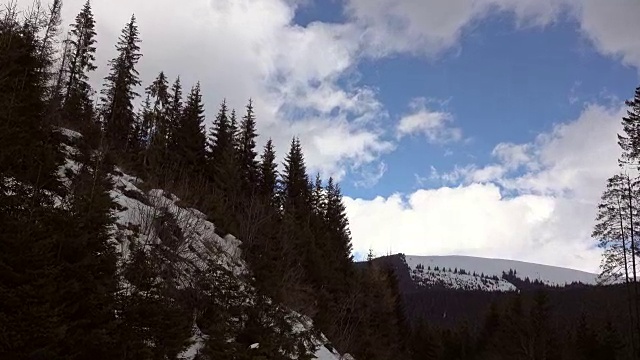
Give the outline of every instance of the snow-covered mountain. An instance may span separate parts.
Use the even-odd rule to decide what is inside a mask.
[[[529,279],[531,282],[536,281],[553,286],[562,286],[577,282],[591,285],[596,283],[597,275],[592,273],[571,269],[512,260],[484,258],[467,256],[416,256],[406,255],[404,259],[409,269],[412,280],[419,286],[436,286],[454,289],[494,291],[515,291],[516,287],[511,279],[503,279],[502,274],[512,272],[515,277],[521,280]]]

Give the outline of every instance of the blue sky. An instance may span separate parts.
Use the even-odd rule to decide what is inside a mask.
[[[243,109],[250,97],[254,100],[261,146],[271,137],[281,157],[294,135],[301,138],[309,171],[337,178],[342,186],[356,254],[396,252],[417,255],[457,254],[507,258],[598,271],[600,253],[591,237],[597,203],[607,178],[615,173],[618,154],[616,139],[625,103],[640,82],[640,22],[640,1],[632,0],[300,0],[158,0],[152,1],[94,0],[98,36],[97,69],[91,77],[93,88],[100,90],[121,28],[135,12],[141,33],[143,57],[138,67],[145,87],[162,70],[172,79],[179,75],[184,85],[201,82],[208,119],[212,119],[223,98],[232,108]],[[64,0],[63,23],[70,23],[85,0]],[[32,0],[18,0],[19,5],[28,6]]]
[[[397,150],[380,158],[388,166],[385,174],[375,185],[359,186],[357,176],[347,176],[342,183],[345,194],[356,197],[388,196],[396,192],[408,193],[421,186],[416,180],[416,175],[424,177],[429,175],[431,165],[442,171],[452,171],[456,164],[487,164],[492,160],[491,153],[495,145],[502,142],[529,143],[539,134],[551,130],[554,124],[578,117],[586,102],[604,102],[611,97],[622,99],[628,98],[638,84],[637,69],[598,52],[580,32],[578,22],[568,17],[544,27],[518,29],[515,14],[502,12],[493,14],[466,31],[455,47],[432,59],[406,54],[397,55],[389,58],[364,61],[357,66],[359,84],[374,87],[392,120],[397,120],[407,113],[409,100],[422,97],[430,99],[434,110],[443,110],[452,114],[455,126],[461,128],[464,139],[458,142],[433,144],[418,136],[403,138],[397,145]],[[295,23],[304,26],[314,22],[344,22],[343,9],[339,1],[317,2],[302,7],[296,14]],[[440,186],[442,181],[430,181],[427,186]]]

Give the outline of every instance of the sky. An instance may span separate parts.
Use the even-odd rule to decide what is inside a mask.
[[[138,66],[145,87],[162,70],[172,79],[179,75],[186,87],[201,81],[209,122],[223,100],[240,112],[252,97],[258,120],[259,146],[271,137],[281,157],[293,136],[301,138],[309,171],[340,180],[348,215],[356,259],[371,250],[378,255],[400,252],[413,255],[468,255],[521,260],[598,272],[600,252],[591,236],[598,201],[607,178],[616,173],[619,151],[616,141],[625,107],[640,79],[640,22],[635,21],[640,8],[638,0],[257,0],[92,0],[98,33],[97,70],[90,78],[95,89],[100,90],[119,33],[132,14],[138,19],[143,57]],[[63,23],[70,24],[85,0],[64,0]],[[20,7],[30,5],[32,0],[17,0]]]

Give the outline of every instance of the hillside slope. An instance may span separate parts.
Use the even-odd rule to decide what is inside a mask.
[[[411,270],[416,270],[420,264],[425,269],[432,268],[447,269],[463,269],[467,273],[475,273],[479,275],[483,274],[489,277],[496,276],[500,278],[503,272],[508,274],[510,270],[514,270],[517,277],[521,279],[529,278],[531,281],[538,280],[545,284],[563,286],[575,282],[579,282],[585,284],[595,284],[597,276],[596,274],[571,269],[512,260],[484,258],[467,256],[419,256],[405,255],[405,261]],[[509,286],[501,282],[492,285],[500,290],[508,290]],[[448,276],[456,278],[461,276],[453,274]]]
[[[174,250],[178,257],[176,264],[179,279],[184,283],[189,283],[191,274],[200,271],[206,271],[211,261],[229,271],[231,279],[242,289],[241,296],[246,293],[246,299],[239,299],[249,305],[256,300],[249,286],[242,282],[243,276],[250,275],[246,265],[241,257],[241,241],[229,234],[223,236],[217,233],[215,225],[207,220],[206,216],[199,210],[182,206],[180,199],[175,195],[160,189],[143,190],[143,181],[116,168],[112,178],[115,186],[110,195],[117,205],[116,222],[113,231],[113,240],[118,250],[120,267],[130,261],[133,249],[150,249],[164,245],[161,232],[167,229],[158,226],[158,219],[167,217],[174,219],[179,229],[181,241]],[[79,133],[65,129],[60,130],[68,140],[64,147],[68,159],[60,170],[60,176],[77,171],[80,165],[72,159],[75,151],[73,143],[83,136]],[[312,337],[313,346],[317,349],[314,356],[320,360],[353,359],[347,353],[343,356],[325,346],[328,342],[324,335],[318,334]],[[195,359],[208,336],[194,323],[190,347],[179,355],[179,359]],[[291,325],[294,332],[312,332],[313,325],[310,319],[289,310],[285,320]],[[130,289],[134,286],[123,280],[122,288]],[[252,349],[259,349],[260,343],[251,344]],[[274,303],[272,307],[280,307]]]

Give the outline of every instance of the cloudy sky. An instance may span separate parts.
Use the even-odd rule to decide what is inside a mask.
[[[606,178],[615,172],[618,153],[616,138],[624,105],[640,82],[640,22],[640,1],[630,0],[262,0],[92,0],[98,30],[98,70],[93,77],[94,86],[99,89],[118,34],[133,12],[138,19],[144,57],[139,66],[145,87],[162,69],[171,79],[179,75],[187,86],[201,80],[210,120],[223,98],[240,111],[251,96],[255,102],[262,142],[271,137],[282,155],[293,135],[301,136],[309,170],[340,179],[350,220],[356,257],[372,249],[378,254],[402,252],[415,255],[462,254],[523,260],[597,271],[600,253],[590,238],[596,206]],[[70,23],[85,0],[64,0],[64,23]],[[17,0],[21,6],[33,1]]]

